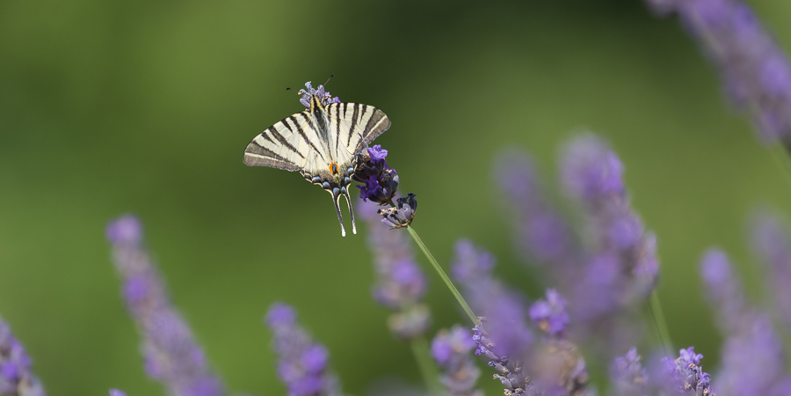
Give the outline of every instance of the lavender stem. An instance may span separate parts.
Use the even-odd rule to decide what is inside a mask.
[[[477,325],[478,319],[460,293],[423,242],[411,225],[407,227],[407,228],[411,236],[437,272],[463,309],[473,324],[473,325]]]
[[[420,337],[411,340],[409,343],[416,360],[421,375],[430,395],[442,395],[442,389],[438,383],[439,373],[430,355],[429,345],[424,337]]]
[[[650,297],[650,305],[649,305],[652,317],[655,325],[659,334],[660,340],[663,346],[668,352],[672,352],[674,350],[662,309],[656,288],[655,288]]]

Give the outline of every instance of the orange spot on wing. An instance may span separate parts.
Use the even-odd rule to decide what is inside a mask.
[[[336,162],[332,162],[329,166],[329,171],[330,169],[331,174],[336,175],[338,174],[338,166]]]

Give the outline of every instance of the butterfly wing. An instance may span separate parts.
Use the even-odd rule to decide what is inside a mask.
[[[295,114],[276,123],[255,137],[246,147],[243,159],[245,164],[249,166],[265,166],[294,171],[316,171],[320,168],[318,156],[326,156],[315,143],[317,139],[317,134],[308,112],[302,112]]]
[[[391,124],[389,119],[385,113],[379,109],[368,105],[352,103],[333,103],[326,106],[329,123],[329,131],[328,135],[330,147],[335,159],[341,164],[351,164],[354,155],[372,142],[378,136],[389,128]]]

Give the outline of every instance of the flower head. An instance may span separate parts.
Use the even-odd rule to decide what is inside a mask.
[[[440,380],[449,396],[465,396],[482,395],[481,391],[474,390],[475,384],[481,373],[472,360],[471,352],[476,346],[471,337],[470,330],[455,325],[450,331],[444,330],[440,331],[431,343],[431,354],[442,370]]]
[[[704,372],[700,364],[700,360],[702,355],[694,353],[694,347],[680,350],[680,356],[675,359],[667,357],[662,360],[664,369],[657,373],[657,378],[660,382],[658,385],[665,389],[666,392],[675,395],[690,395],[715,396],[714,392],[711,387],[711,378],[709,374]]]
[[[398,187],[399,179],[396,171],[388,166],[385,159],[388,153],[387,150],[382,149],[380,145],[376,145],[372,148],[369,148],[358,154],[355,160],[355,169],[351,179],[364,184],[355,186],[361,190],[360,196],[363,201],[371,201],[383,205],[389,204],[395,195]]]
[[[621,396],[644,395],[648,394],[647,389],[648,376],[646,371],[642,366],[640,360],[640,356],[637,352],[636,348],[632,347],[624,356],[616,358],[610,370],[610,374],[614,388],[614,392],[615,396]]]
[[[23,345],[14,337],[8,324],[0,317],[0,395],[43,396],[45,395],[44,389],[37,378],[33,374],[31,368],[32,363],[30,358],[27,354]]]
[[[278,376],[286,385],[290,396],[332,396],[341,394],[337,379],[332,375],[328,373],[328,364],[329,356],[327,350],[321,345],[312,341],[305,331],[296,323],[296,314],[291,306],[281,303],[275,303],[270,308],[265,318],[267,323],[274,333],[273,348],[281,359],[278,365]]]
[[[564,331],[569,322],[569,316],[566,311],[567,301],[554,289],[546,289],[546,299],[539,300],[532,305],[529,312],[531,320],[538,325],[541,330],[549,334],[558,334]]]
[[[211,371],[206,361],[204,352],[196,342],[188,325],[170,302],[163,281],[148,254],[142,247],[142,227],[138,219],[130,215],[126,215],[110,223],[107,228],[107,236],[113,246],[113,256],[116,267],[124,281],[123,295],[131,315],[137,324],[142,336],[141,349],[144,356],[146,373],[151,377],[164,383],[171,394],[181,396],[218,396],[224,394],[222,382]]]
[[[408,227],[412,222],[416,213],[417,205],[417,201],[414,193],[409,193],[407,197],[401,197],[396,200],[396,206],[384,209],[380,209],[378,213],[382,218],[382,222],[394,229]]]
[[[301,96],[300,103],[307,108],[310,108],[311,102],[311,97],[315,95],[319,97],[323,106],[332,103],[340,103],[340,99],[337,97],[332,97],[329,91],[325,91],[324,85],[319,85],[317,89],[313,88],[310,81],[305,83],[306,89],[302,89],[297,93]]]

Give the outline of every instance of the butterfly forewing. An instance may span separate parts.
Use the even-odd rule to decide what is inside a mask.
[[[372,106],[353,103],[334,103],[327,106],[326,110],[329,120],[331,150],[339,162],[348,158],[350,162],[354,155],[364,149],[379,135],[390,127],[390,121],[383,111]]]
[[[258,135],[248,144],[244,154],[244,164],[251,166],[266,166],[295,171],[315,167],[317,154],[314,149],[317,138],[315,130],[311,125],[309,112],[301,112],[293,115],[275,124]]]

